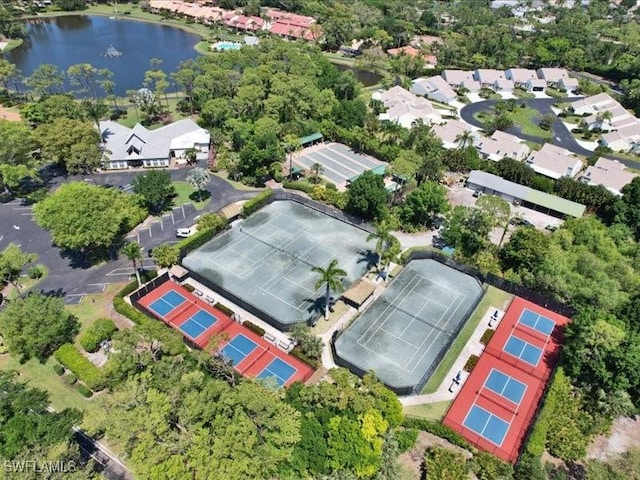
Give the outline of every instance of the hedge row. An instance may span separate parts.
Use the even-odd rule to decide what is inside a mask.
[[[421,252],[434,250],[431,247],[427,246],[414,246],[416,247],[411,247],[406,250],[401,254],[400,259],[401,264],[406,264],[410,259],[411,254],[414,252]]]
[[[117,330],[115,323],[110,319],[106,318],[102,318],[97,320],[90,328],[80,335],[79,342],[86,351],[91,353],[95,352],[99,349],[101,342],[110,339],[111,337]]]
[[[311,366],[316,371],[321,365],[319,361],[315,359],[311,358],[307,356],[300,350],[299,346],[296,346],[288,353],[292,356]]]
[[[259,326],[249,321],[246,321],[242,323],[244,327],[261,337],[265,334],[265,330]]]
[[[486,329],[481,337],[480,342],[481,343],[486,346],[489,342],[493,336],[496,330],[492,329],[488,328],[489,329]]]
[[[284,181],[282,184],[284,188],[289,189],[301,191],[310,195],[315,186],[309,183],[303,182],[288,181]]]
[[[242,211],[242,217],[246,218],[261,208],[268,203],[274,193],[271,189],[267,189],[256,196],[247,201],[243,206]]]
[[[53,366],[53,369],[55,373],[59,376],[60,376],[64,375],[65,371],[64,367],[57,363],[56,362]]]
[[[180,254],[180,258],[184,258],[187,254],[203,245],[213,238],[219,230],[211,228],[206,228],[198,231],[193,235],[182,240],[176,245],[179,250]]]
[[[413,428],[430,433],[444,439],[455,445],[470,451],[474,452],[475,450],[462,436],[450,428],[442,424],[429,420],[418,418],[405,417],[402,425],[406,428]]]
[[[463,368],[463,370],[467,372],[471,372],[476,365],[479,360],[479,356],[474,354],[473,354],[469,356],[469,357]]]
[[[100,370],[81,354],[73,344],[68,343],[61,346],[54,354],[57,361],[70,370],[73,374],[84,382],[87,386],[93,390],[99,390],[102,382],[102,378]]]
[[[213,305],[213,307],[230,317],[234,317],[235,313],[233,310],[226,306],[218,302]]]
[[[86,386],[85,385],[80,383],[81,384],[77,384],[76,388],[79,393],[84,397],[86,398],[90,398],[93,394],[93,392]]]

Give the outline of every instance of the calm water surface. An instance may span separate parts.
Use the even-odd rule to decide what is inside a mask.
[[[117,94],[124,95],[126,90],[141,88],[145,71],[150,68],[149,61],[153,58],[163,59],[162,69],[168,73],[176,71],[181,61],[199,56],[194,47],[200,40],[198,36],[173,27],[130,20],[114,19],[97,16],[74,15],[53,18],[29,20],[27,24],[28,36],[23,45],[5,54],[4,58],[13,63],[21,70],[24,76],[29,76],[40,64],[47,63],[56,65],[64,71],[71,65],[81,63],[89,63],[98,68],[107,68],[113,72]],[[105,56],[105,52],[111,46],[121,52],[122,56],[110,58]]]

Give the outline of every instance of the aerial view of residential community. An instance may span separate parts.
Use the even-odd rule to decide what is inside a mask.
[[[640,480],[640,0],[0,0],[0,479],[282,480]]]

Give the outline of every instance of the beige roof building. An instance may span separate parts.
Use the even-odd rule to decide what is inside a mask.
[[[562,78],[569,78],[567,70],[563,68],[541,68],[537,70],[538,78],[545,80],[549,86],[556,86]]]
[[[600,157],[593,166],[589,166],[580,179],[584,182],[590,185],[602,185],[616,195],[621,195],[621,191],[623,187],[631,182],[637,175],[627,170],[625,165],[616,160],[611,159],[604,157]]]
[[[505,78],[509,80],[513,81],[516,86],[523,86],[530,79],[538,79],[536,71],[531,69],[515,68],[510,68],[505,71]]]
[[[463,132],[468,131],[474,133],[474,136],[477,135],[474,131],[471,126],[461,121],[452,119],[445,123],[432,126],[432,131],[436,137],[438,137],[442,142],[444,147],[450,149],[458,147],[458,141],[456,140]]]
[[[442,117],[427,99],[417,96],[405,89],[399,86],[395,86],[388,90],[374,93],[372,98],[382,101],[387,109],[387,111],[379,115],[379,121],[393,121],[406,128],[410,128],[417,123],[418,120],[422,120],[426,124],[433,124],[442,121]]]
[[[511,158],[520,161],[524,160],[530,153],[529,147],[513,135],[497,130],[489,137],[481,137],[476,140],[475,144],[476,148],[482,157],[489,160],[498,161],[504,158]]]
[[[480,90],[480,83],[474,79],[472,72],[460,70],[444,70],[441,74],[445,81],[454,88],[458,88],[463,87],[467,89],[471,92],[476,92]]]
[[[429,98],[444,103],[449,103],[453,102],[457,99],[457,95],[448,83],[440,76],[434,76],[426,78],[422,77],[412,81],[410,92],[419,95],[427,96]]]
[[[584,166],[580,158],[576,157],[567,150],[548,143],[546,143],[539,151],[535,151],[526,159],[526,163],[535,171],[540,174],[554,179],[558,179],[564,176],[574,178]]]

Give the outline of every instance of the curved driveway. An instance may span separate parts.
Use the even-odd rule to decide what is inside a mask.
[[[581,146],[576,140],[571,132],[563,123],[560,118],[556,118],[552,126],[552,132],[553,136],[551,140],[524,134],[519,127],[515,126],[506,131],[524,140],[541,144],[544,143],[551,143],[570,151],[576,154],[588,157],[592,156],[593,152]],[[460,116],[466,123],[480,128],[484,128],[484,124],[473,116],[482,111],[488,110],[501,100],[486,100],[464,106],[460,111]],[[563,99],[553,98],[517,99],[518,104],[524,103],[539,112],[543,115],[551,113],[555,115],[551,107],[558,102],[570,102],[584,97],[568,97]],[[617,157],[614,153],[607,155],[616,158],[625,165],[636,169],[640,168],[640,162],[624,158]]]

